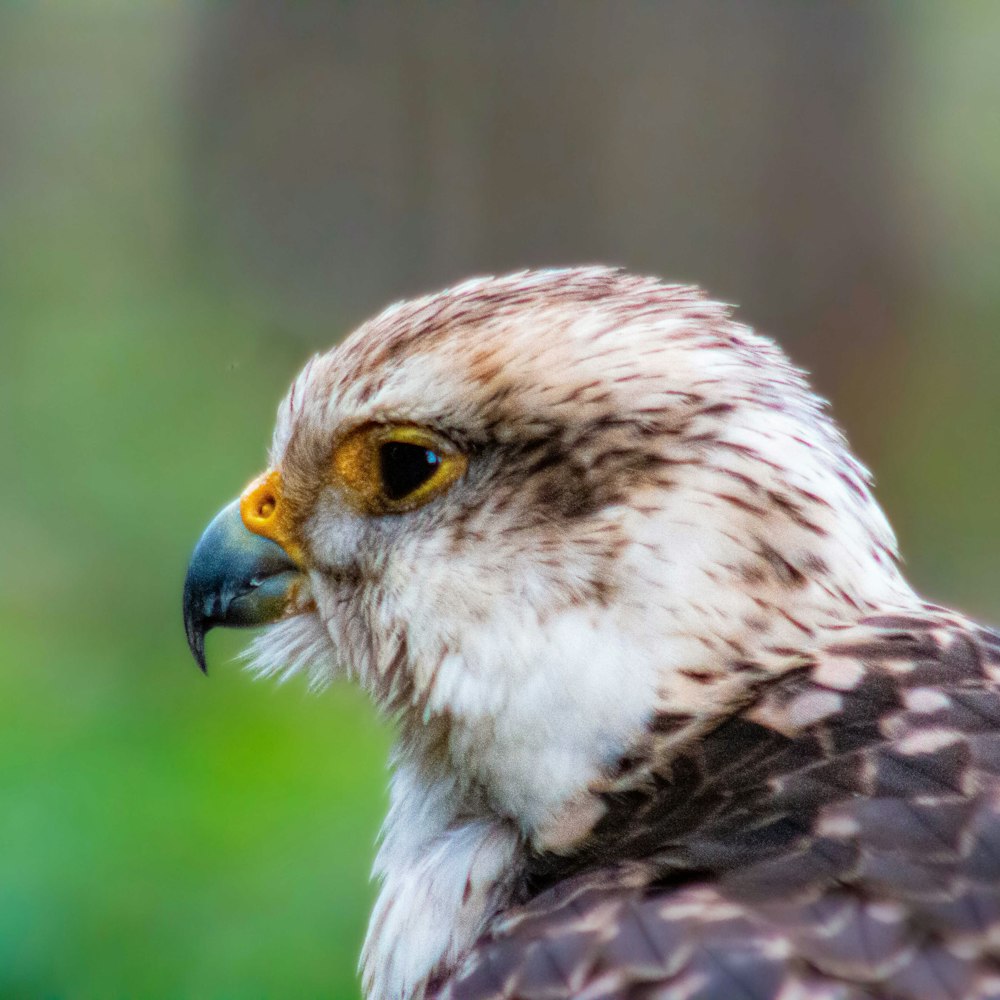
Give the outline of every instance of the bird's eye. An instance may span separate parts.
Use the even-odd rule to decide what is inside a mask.
[[[401,441],[389,441],[381,445],[379,452],[379,460],[383,489],[387,497],[393,501],[399,501],[413,493],[430,480],[441,465],[441,457],[432,448]]]
[[[368,425],[350,433],[336,446],[333,458],[334,478],[351,505],[363,513],[373,515],[400,513],[416,509],[442,493],[463,474],[467,466],[467,458],[438,435],[423,428],[407,425]]]

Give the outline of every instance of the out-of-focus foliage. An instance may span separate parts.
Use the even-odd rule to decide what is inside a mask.
[[[0,589],[0,996],[350,996],[369,898],[368,870],[384,798],[386,737],[362,696],[346,685],[315,699],[299,685],[254,684],[230,663],[241,644],[228,635],[211,636],[213,673],[206,682],[189,660],[179,626],[179,590],[189,550],[206,519],[262,465],[277,401],[302,359],[303,347],[245,313],[231,291],[210,287],[195,268],[196,252],[184,245],[183,144],[174,61],[184,41],[171,17],[135,11],[106,15],[25,7],[0,16],[0,84],[8,115],[3,132],[0,398],[6,492]]]
[[[933,597],[1000,620],[1000,403],[1000,134],[994,121],[1000,101],[1000,7],[989,3],[877,5],[715,2],[671,5],[437,5],[399,10],[327,5],[115,4],[4,3],[0,8],[0,447],[4,477],[0,581],[0,996],[354,996],[354,967],[372,892],[366,880],[384,797],[387,733],[361,695],[344,684],[314,698],[299,684],[254,684],[231,663],[242,637],[212,634],[207,682],[188,659],[179,622],[180,585],[188,553],[203,523],[262,466],[276,402],[308,353],[331,343],[367,312],[401,295],[484,269],[601,259],[705,283],[743,304],[817,374],[862,454],[875,468],[916,580]]]

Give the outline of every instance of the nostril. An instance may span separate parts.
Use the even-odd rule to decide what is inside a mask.
[[[279,474],[273,471],[251,483],[244,492],[239,501],[241,518],[245,527],[252,532],[277,541],[288,517],[288,512],[284,507],[282,487]]]

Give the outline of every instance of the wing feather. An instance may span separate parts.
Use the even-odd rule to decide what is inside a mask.
[[[654,742],[632,791],[607,797],[608,815],[574,857],[541,856],[534,860],[529,901],[496,919],[454,977],[440,989],[441,1000],[683,1000],[854,1000],[987,1000],[1000,994],[1000,636],[937,608],[923,614],[880,616],[843,632],[817,660],[762,685],[752,704],[665,766],[659,766]]]

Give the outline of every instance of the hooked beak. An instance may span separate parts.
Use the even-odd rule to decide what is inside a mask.
[[[261,518],[272,518],[281,493],[274,489],[276,472],[251,485],[242,497],[229,504],[214,517],[197,543],[188,566],[183,595],[183,616],[188,645],[200,669],[207,674],[204,646],[205,634],[215,626],[248,627],[268,624],[279,620],[286,612],[294,583],[302,576],[299,567],[283,546],[273,539],[276,532],[262,525]],[[262,492],[267,494],[261,502]]]

